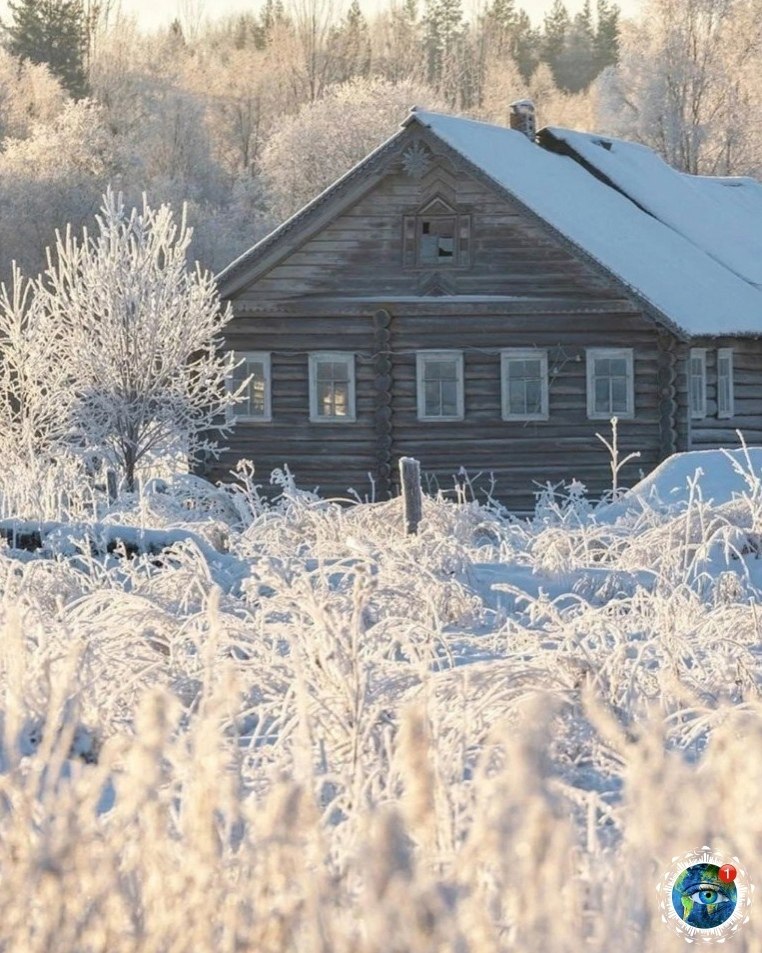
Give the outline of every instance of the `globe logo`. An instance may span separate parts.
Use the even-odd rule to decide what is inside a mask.
[[[694,864],[683,870],[676,879],[672,889],[672,901],[674,909],[683,922],[702,930],[711,929],[720,926],[731,917],[736,908],[737,890],[734,882],[736,871],[731,865],[725,865],[721,868],[712,863]]]
[[[754,891],[754,886],[746,869],[738,857],[706,846],[672,857],[672,862],[656,886],[659,914],[664,925],[688,942],[711,943],[723,943],[733,936],[749,922]]]

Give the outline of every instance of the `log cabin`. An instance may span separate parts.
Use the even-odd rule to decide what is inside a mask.
[[[609,434],[611,417],[618,418],[620,451],[641,453],[621,474],[624,483],[633,482],[674,451],[738,444],[737,429],[753,444],[762,440],[762,187],[754,180],[690,177],[671,168],[649,149],[632,143],[550,127],[536,134],[533,104],[523,100],[511,106],[509,125],[502,126],[413,109],[398,132],[218,276],[221,298],[231,303],[235,316],[226,329],[226,343],[240,358],[237,381],[250,379],[228,448],[207,472],[214,478],[228,474],[239,458],[251,459],[262,476],[287,463],[300,486],[345,498],[349,489],[378,500],[395,493],[398,458],[417,457],[428,487],[451,491],[457,474],[464,468],[477,492],[491,485],[495,496],[516,513],[530,510],[538,486],[577,479],[596,497],[610,486],[609,459],[596,434]]]

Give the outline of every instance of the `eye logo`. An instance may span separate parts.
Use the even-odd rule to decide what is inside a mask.
[[[657,887],[662,921],[688,942],[723,942],[749,920],[749,912],[754,888],[738,858],[733,857],[731,864],[727,856],[708,847],[673,858],[671,867]]]
[[[683,870],[672,887],[672,900],[674,909],[683,921],[700,929],[708,929],[722,925],[733,913],[736,907],[737,889],[733,883],[725,884],[720,880],[720,868],[713,864],[695,864]]]

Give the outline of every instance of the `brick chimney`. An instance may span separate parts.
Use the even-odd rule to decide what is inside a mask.
[[[533,142],[536,134],[536,113],[535,106],[532,100],[526,99],[521,99],[510,104],[510,128],[523,133]]]

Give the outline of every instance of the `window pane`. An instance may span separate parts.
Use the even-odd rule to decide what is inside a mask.
[[[232,387],[236,391],[245,380],[249,380],[248,385],[241,394],[242,400],[232,407],[234,415],[245,417],[265,416],[266,410],[267,383],[266,374],[266,365],[262,360],[254,359],[245,359],[239,366],[235,368],[232,377]]]
[[[425,368],[425,380],[451,380],[453,381],[457,379],[456,362],[453,360],[440,360],[432,359],[426,361]]]
[[[595,363],[594,373],[597,378],[609,377],[610,373],[610,360],[605,358],[596,358]]]
[[[434,262],[438,260],[439,250],[439,238],[435,235],[424,235],[421,237],[420,250],[421,260],[424,262]]]
[[[250,414],[262,416],[265,412],[266,383],[264,365],[260,362],[253,362],[249,365],[252,375],[249,387],[249,396]]]
[[[333,416],[343,417],[348,415],[349,411],[349,390],[348,383],[339,381],[333,385],[333,393],[334,399],[333,412]]]
[[[627,410],[627,394],[626,379],[622,377],[614,377],[611,381],[611,411],[617,413],[625,413]]]
[[[442,416],[456,416],[458,412],[457,399],[457,384],[453,381],[446,381],[441,384],[442,392]]]
[[[440,237],[438,244],[438,256],[441,258],[452,258],[454,251],[454,240],[451,238]]]
[[[511,379],[509,382],[509,412],[512,414],[522,414],[526,413],[525,395],[525,389],[523,381]]]
[[[328,360],[321,360],[317,362],[316,376],[318,380],[348,380],[348,366],[346,362],[336,362]]]
[[[609,398],[609,380],[605,377],[596,377],[594,382],[595,390],[595,413],[610,413],[611,410]]]
[[[329,381],[318,381],[316,385],[317,393],[317,410],[319,416],[332,416],[333,399],[332,386]]]
[[[425,383],[424,398],[424,412],[425,416],[441,416],[440,397],[440,386],[438,381],[428,381]]]
[[[542,409],[541,402],[542,390],[541,381],[538,379],[528,380],[526,386],[526,413],[536,414],[540,413]]]
[[[609,360],[609,376],[626,378],[627,374],[627,361],[623,358],[618,358]]]
[[[433,264],[453,261],[455,253],[455,240],[456,220],[452,218],[433,218],[420,220],[419,243],[419,256],[422,263]]]

